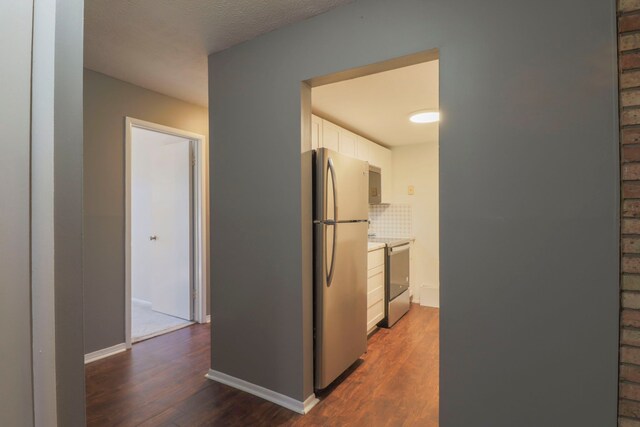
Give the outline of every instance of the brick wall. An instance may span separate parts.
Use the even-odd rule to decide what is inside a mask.
[[[619,59],[620,79],[620,106],[622,177],[622,234],[621,242],[622,256],[621,305],[620,358],[619,427],[640,427],[640,0],[618,0]]]

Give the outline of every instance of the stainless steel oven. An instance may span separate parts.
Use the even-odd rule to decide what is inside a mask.
[[[392,327],[410,308],[410,294],[409,290],[410,282],[410,242],[403,242],[396,245],[387,245],[387,258],[386,303],[386,327]]]

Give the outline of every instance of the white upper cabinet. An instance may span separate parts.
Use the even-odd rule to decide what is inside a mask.
[[[332,123],[326,120],[322,120],[322,147],[330,149],[339,152],[339,140],[340,128]]]
[[[365,161],[370,162],[370,144],[374,144],[372,142],[362,137],[357,136],[355,149],[355,157]]]
[[[322,147],[327,148],[358,159],[366,161],[375,166],[381,168],[382,192],[382,203],[390,203],[390,199],[392,188],[391,182],[392,170],[391,150],[386,148],[317,116],[312,115],[312,148],[315,149]]]
[[[352,157],[356,157],[356,142],[357,136],[351,132],[332,123],[326,120],[320,119],[322,122],[321,139],[322,143],[321,146],[341,153]]]
[[[370,164],[378,167],[382,167],[382,153],[383,147],[370,141],[366,141],[368,142],[369,161]]]
[[[347,130],[340,128],[339,137],[339,153],[347,155],[351,157],[356,157],[356,147],[357,135]]]
[[[319,116],[312,115],[311,126],[311,133],[312,149],[316,149],[322,147],[322,131],[323,121]]]
[[[392,157],[391,150],[383,147],[384,148],[383,159],[381,166],[382,171],[387,171],[382,173],[381,177],[382,191],[382,203],[392,203],[392,198],[391,198],[393,189],[392,186]]]
[[[391,150],[374,143],[370,142],[369,149],[370,147],[370,156],[369,163],[380,168],[381,169],[382,199],[382,203],[391,203],[392,184],[391,177],[392,165]]]

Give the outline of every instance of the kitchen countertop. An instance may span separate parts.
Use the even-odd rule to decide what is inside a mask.
[[[412,242],[416,239],[412,237],[387,237],[373,236],[369,236],[368,239],[369,251],[375,250],[373,245],[382,245],[382,247],[387,246],[393,247],[399,245]]]
[[[381,249],[385,247],[385,243],[368,242],[368,252],[370,252],[376,250]]]

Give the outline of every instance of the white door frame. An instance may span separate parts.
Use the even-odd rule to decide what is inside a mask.
[[[208,165],[207,161],[208,149],[208,142],[206,136],[134,118],[126,117],[125,122],[125,327],[126,347],[130,349],[132,344],[131,329],[131,297],[132,293],[131,266],[131,212],[132,202],[131,198],[132,152],[132,128],[139,128],[185,138],[194,142],[193,149],[195,162],[194,169],[193,201],[194,205],[193,214],[193,274],[195,296],[194,313],[194,320],[200,323],[206,323],[208,319],[206,313],[208,253],[208,236],[209,232],[208,215]]]

